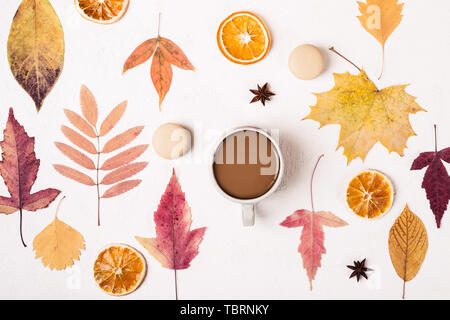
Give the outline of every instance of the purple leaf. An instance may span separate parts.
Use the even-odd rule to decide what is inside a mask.
[[[422,152],[424,153],[420,153],[419,157],[417,157],[414,161],[412,165],[411,170],[420,170],[424,168],[429,165],[435,156],[435,152]]]
[[[450,197],[450,178],[442,161],[443,160],[450,163],[450,147],[437,152],[423,152],[415,159],[410,170],[419,170],[427,167],[422,184],[422,188],[425,189],[427,198],[429,201],[431,210],[435,216],[437,227],[440,228],[442,218],[447,208]]]

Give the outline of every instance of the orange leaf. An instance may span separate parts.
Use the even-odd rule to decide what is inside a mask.
[[[152,62],[151,69],[151,77],[155,88],[159,96],[159,106],[161,111],[161,104],[170,88],[171,83],[172,79],[172,68],[169,62],[162,53],[160,48],[158,47],[155,52]]]
[[[86,86],[82,85],[80,91],[80,101],[82,113],[83,115],[90,124],[94,127],[96,126],[98,118],[98,109],[97,104],[95,98],[91,92]]]
[[[122,117],[127,107],[127,101],[124,101],[115,107],[109,114],[102,123],[100,129],[100,136],[103,136],[110,132],[111,130],[118,122]]]
[[[124,151],[109,159],[104,162],[100,169],[103,170],[110,170],[115,169],[121,166],[129,163],[133,161],[138,158],[138,157],[144,153],[148,146],[149,145],[139,145],[134,147],[133,147]]]
[[[95,183],[90,177],[83,173],[69,167],[62,165],[55,164],[53,166],[57,172],[64,176],[68,178],[89,186],[93,186],[96,185]]]
[[[74,144],[80,148],[91,154],[97,154],[97,152],[96,148],[93,143],[72,129],[68,127],[63,125],[62,127],[61,125],[61,130],[66,137]]]
[[[118,182],[131,177],[141,171],[147,166],[148,162],[138,162],[136,163],[128,164],[117,169],[106,175],[101,182],[101,184],[108,185]]]
[[[123,68],[123,73],[145,62],[151,57],[155,50],[157,42],[157,38],[153,38],[145,41],[136,48],[126,61]]]
[[[103,148],[102,153],[108,153],[116,150],[126,145],[132,141],[140,134],[144,127],[142,126],[138,126],[133,128],[132,128],[114,137],[105,144]]]
[[[127,181],[121,182],[113,186],[107,190],[105,192],[102,196],[102,198],[109,198],[117,196],[126,192],[136,187],[140,184],[142,180],[129,180]]]
[[[97,136],[94,130],[90,124],[79,115],[71,110],[65,109],[64,108],[64,112],[66,116],[71,123],[73,125],[83,133],[88,136],[92,138],[96,138]]]
[[[81,166],[82,166],[87,169],[91,170],[95,170],[96,168],[94,162],[88,157],[79,151],[66,144],[58,142],[55,142],[56,147],[65,155],[72,160]]]
[[[187,70],[194,70],[194,68],[186,56],[183,52],[175,43],[168,39],[160,37],[160,45],[159,47],[164,55],[168,62],[182,69]]]

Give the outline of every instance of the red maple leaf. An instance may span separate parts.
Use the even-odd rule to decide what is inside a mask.
[[[156,238],[147,238],[135,237],[147,250],[155,259],[159,261],[164,268],[175,270],[175,285],[177,290],[176,279],[176,270],[180,270],[188,268],[192,260],[197,256],[199,244],[202,240],[206,227],[190,230],[191,226],[191,212],[186,200],[183,192],[179,184],[174,169],[172,176],[161,199],[157,210],[154,214],[154,219],[156,226]],[[178,295],[176,291],[177,299]]]
[[[437,227],[440,228],[442,218],[447,208],[450,197],[450,178],[444,165],[442,160],[450,164],[450,147],[437,152],[436,129],[435,125],[435,152],[426,152],[420,153],[418,157],[414,161],[410,170],[420,170],[427,167],[422,184],[422,188],[425,189],[427,198],[429,201],[431,210],[435,216]]]
[[[0,196],[0,213],[6,214],[10,214],[19,210],[20,214],[20,234],[23,245],[26,246],[23,239],[22,230],[22,210],[35,211],[45,208],[59,195],[60,191],[51,188],[32,193],[31,189],[37,177],[40,161],[36,157],[34,150],[34,138],[30,138],[25,131],[23,126],[18,123],[14,116],[12,108],[10,108],[8,120],[4,132],[4,139],[0,144],[2,151],[2,161],[0,161],[0,173],[11,197]]]
[[[334,227],[339,227],[347,225],[346,222],[330,212],[315,212],[312,197],[312,183],[315,171],[319,162],[323,155],[318,160],[312,174],[311,183],[311,201],[312,211],[303,209],[295,211],[292,215],[288,216],[280,225],[288,228],[303,227],[300,240],[298,251],[301,255],[303,260],[303,266],[307,272],[311,291],[312,289],[312,283],[319,267],[321,267],[321,256],[327,252],[324,245],[324,235],[323,226]]]

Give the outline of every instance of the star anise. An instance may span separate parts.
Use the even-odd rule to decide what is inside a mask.
[[[255,96],[251,101],[250,103],[253,103],[259,101],[265,106],[265,102],[271,100],[271,96],[273,96],[276,94],[272,92],[269,89],[268,83],[265,83],[261,88],[258,84],[257,86],[257,90],[251,89],[250,90]]]
[[[346,266],[353,271],[349,278],[351,278],[356,276],[357,280],[358,283],[360,279],[362,277],[368,279],[366,272],[368,271],[372,271],[371,269],[366,267],[366,265],[365,267],[366,259],[365,259],[361,261],[354,261],[354,266],[348,265]]]

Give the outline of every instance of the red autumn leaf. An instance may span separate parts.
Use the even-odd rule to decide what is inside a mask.
[[[156,238],[147,238],[135,237],[140,244],[144,246],[153,257],[160,262],[163,267],[174,270],[176,275],[176,270],[180,270],[188,268],[192,260],[197,256],[199,244],[202,240],[206,227],[191,230],[191,212],[177,179],[174,169],[173,174],[160,201],[157,211],[154,214],[154,219],[156,226]]]
[[[440,228],[442,218],[446,210],[450,199],[450,178],[444,165],[442,160],[450,164],[450,147],[437,152],[437,144],[435,139],[435,152],[423,152],[415,159],[410,170],[420,170],[427,167],[422,184],[422,188],[425,189],[427,198],[429,201],[431,210],[435,216],[437,227]]]
[[[326,253],[326,250],[324,244],[324,235],[323,226],[334,227],[339,227],[347,225],[345,221],[336,216],[332,213],[323,211],[319,212],[314,212],[314,206],[311,202],[312,211],[303,209],[295,211],[292,215],[288,216],[280,225],[288,228],[303,227],[300,240],[300,244],[297,251],[301,254],[303,262],[303,266],[307,272],[311,291],[312,289],[312,283],[319,267],[321,267],[321,263],[322,255]],[[322,156],[321,156],[317,162],[312,175],[311,182],[311,200],[312,203],[312,181],[318,164]]]
[[[11,196],[7,197],[0,196],[0,213],[6,214],[10,214],[19,210],[20,214],[20,234],[23,245],[26,247],[22,234],[22,210],[35,211],[45,208],[59,195],[60,191],[56,189],[49,188],[35,193],[31,193],[31,189],[36,180],[40,164],[40,160],[37,159],[34,151],[34,138],[30,138],[14,116],[12,108],[10,108],[8,120],[4,132],[4,139],[0,144],[2,151],[2,160],[0,163],[0,173]]]
[[[159,42],[161,51],[164,55],[169,63],[178,67],[185,70],[194,70],[194,68],[188,59],[183,52],[175,43],[168,39],[161,37]]]
[[[151,78],[155,88],[159,96],[159,106],[161,111],[161,105],[166,95],[170,88],[172,80],[173,73],[171,65],[167,60],[158,46],[155,53],[152,61],[151,70]]]
[[[131,55],[129,56],[124,65],[123,69],[123,73],[145,62],[150,59],[154,52],[157,44],[157,38],[153,38],[145,41],[135,49]]]
[[[318,268],[321,267],[321,256],[327,252],[324,245],[324,238],[323,225],[330,227],[339,227],[347,225],[347,223],[330,212],[313,212],[302,209],[296,211],[282,222],[281,225],[288,228],[303,227],[298,250],[302,257],[303,261],[303,266],[307,272],[310,283],[310,287],[312,290],[312,280],[314,280]]]
[[[156,38],[150,39],[144,42],[136,48],[126,61],[123,68],[123,73],[147,61],[153,55],[151,67],[151,79],[159,97],[159,107],[161,112],[161,105],[171,85],[173,74],[171,65],[174,65],[184,70],[194,70],[193,66],[183,52],[175,43],[168,39],[159,36]]]

